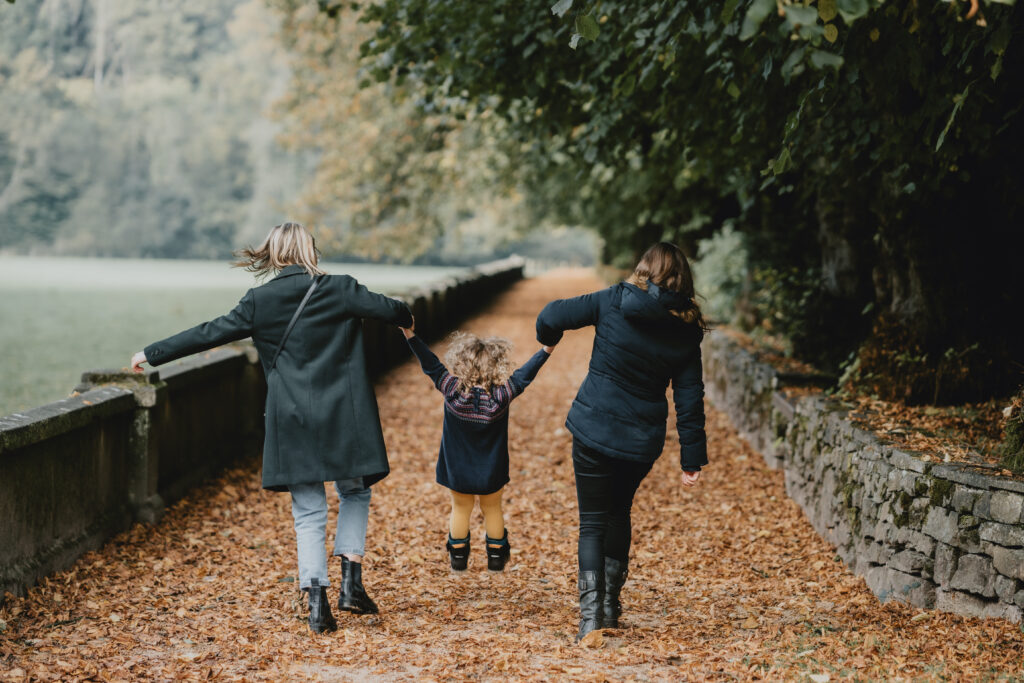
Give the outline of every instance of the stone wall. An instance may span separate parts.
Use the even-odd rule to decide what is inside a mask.
[[[240,458],[258,455],[262,442],[265,385],[255,349],[249,342],[224,347],[138,375],[122,371],[86,371],[73,397],[29,411],[0,417],[0,601],[6,591],[19,595],[43,577],[70,565],[76,558],[136,522],[153,523],[160,518],[166,505],[184,496],[189,489]],[[523,262],[517,258],[480,266],[464,276],[438,282],[403,296],[415,314],[418,332],[427,338],[439,336],[523,277]],[[365,320],[367,364],[376,375],[410,357],[407,345],[395,328]]]
[[[874,434],[855,426],[839,403],[821,395],[787,397],[786,389],[816,379],[779,373],[719,330],[708,335],[703,347],[706,393],[711,403],[728,415],[742,436],[761,452],[770,467],[784,470],[786,493],[800,505],[818,533],[836,547],[837,553],[882,601],[903,600],[918,606],[982,617],[998,617],[1020,622],[1024,613],[1024,481],[990,475],[981,467],[924,458],[880,441]]]

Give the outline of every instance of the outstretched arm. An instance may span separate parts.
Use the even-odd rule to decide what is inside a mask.
[[[546,346],[534,354],[531,358],[513,373],[507,383],[510,390],[510,399],[515,397],[522,393],[526,389],[536,376],[540,369],[550,356],[552,347]]]
[[[703,402],[704,390],[702,375],[701,355],[699,345],[695,352],[680,371],[673,378],[673,395],[676,412],[676,425],[680,443],[680,464],[683,470],[691,474],[692,483],[696,483],[696,478],[692,477],[692,473],[699,472],[702,466],[708,464],[706,443],[704,406]],[[684,475],[684,484],[689,483]]]
[[[600,315],[601,299],[602,292],[595,292],[578,297],[553,301],[547,304],[538,316],[536,321],[537,341],[546,346],[555,346],[560,340],[565,330],[576,329],[596,324]]]
[[[249,290],[232,311],[225,315],[149,345],[141,352],[135,354],[132,359],[132,369],[136,372],[143,371],[139,364],[146,362],[156,366],[233,341],[237,341],[252,336],[253,305],[253,290]]]
[[[407,305],[403,302],[369,290],[353,279],[351,283],[353,291],[349,292],[347,302],[353,313],[359,317],[377,319],[403,327],[410,327],[413,323],[412,315]]]
[[[436,388],[445,394],[458,382],[452,377],[445,366],[424,342],[409,329],[403,328],[408,344],[420,363],[422,369],[426,375],[432,379]]]

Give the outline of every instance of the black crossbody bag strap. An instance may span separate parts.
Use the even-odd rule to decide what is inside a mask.
[[[276,350],[270,365],[271,371],[275,368],[278,357],[282,350],[285,343],[313,292],[316,288],[320,281],[321,276],[316,276],[309,287],[285,330],[280,342]]]

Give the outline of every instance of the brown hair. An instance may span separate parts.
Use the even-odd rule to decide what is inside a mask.
[[[671,314],[688,323],[695,323],[705,330],[708,328],[696,299],[692,273],[689,263],[682,251],[674,244],[667,242],[659,242],[647,249],[627,281],[645,291],[648,289],[648,282],[653,282],[661,288],[678,292],[689,301],[682,310],[670,310]]]
[[[264,242],[258,247],[249,246],[234,253],[240,259],[232,265],[242,267],[262,278],[289,265],[302,265],[311,276],[326,274],[318,267],[319,255],[313,236],[300,223],[286,222],[272,228]]]
[[[491,337],[481,338],[467,332],[455,332],[450,337],[450,345],[445,356],[445,363],[449,367],[451,374],[459,379],[459,391],[467,391],[474,386],[481,386],[490,392],[494,386],[504,383],[511,374],[511,362],[509,357],[513,346],[509,340],[499,337]]]

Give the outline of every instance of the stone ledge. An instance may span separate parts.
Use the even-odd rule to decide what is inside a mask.
[[[96,389],[65,399],[23,412],[0,417],[0,454],[21,449],[81,428],[110,415],[135,410],[135,401],[132,392],[122,388],[110,386]]]

